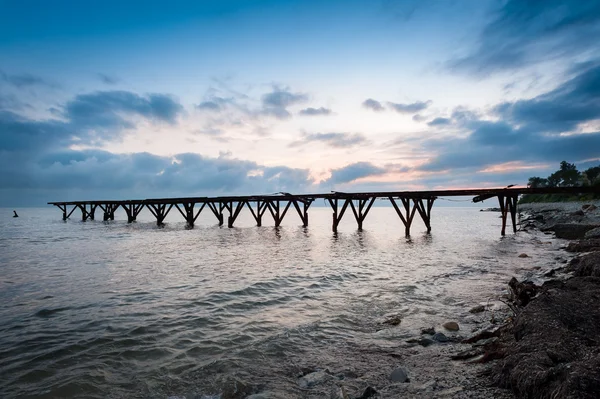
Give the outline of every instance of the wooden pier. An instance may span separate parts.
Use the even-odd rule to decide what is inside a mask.
[[[116,211],[121,207],[126,212],[128,224],[134,222],[142,209],[146,207],[156,219],[158,226],[162,225],[166,217],[173,208],[177,209],[191,229],[203,210],[207,209],[212,212],[220,226],[224,225],[226,214],[228,227],[232,227],[243,209],[247,207],[255,220],[258,227],[262,225],[263,217],[268,210],[277,228],[291,208],[295,209],[303,226],[308,226],[309,218],[308,209],[316,199],[325,199],[333,210],[332,221],[332,231],[336,232],[344,214],[350,208],[360,230],[375,200],[382,199],[390,202],[405,227],[405,235],[410,236],[410,230],[414,217],[418,213],[427,228],[427,232],[431,232],[431,211],[435,200],[440,197],[473,196],[473,202],[480,202],[494,197],[498,198],[502,221],[501,235],[504,235],[509,214],[511,219],[513,232],[517,232],[517,206],[518,196],[524,194],[570,194],[591,193],[600,194],[599,187],[554,187],[550,188],[509,188],[421,191],[353,193],[335,192],[321,194],[305,194],[297,195],[286,193],[275,195],[169,198],[134,200],[117,200],[48,202],[63,211],[63,220],[68,220],[76,209],[81,210],[81,220],[94,220],[98,208],[102,209],[104,221],[114,220]]]

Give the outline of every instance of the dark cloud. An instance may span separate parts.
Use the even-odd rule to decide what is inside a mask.
[[[274,87],[272,92],[262,95],[262,101],[264,106],[267,107],[285,108],[289,106],[307,101],[308,99],[307,95],[302,93],[293,93],[287,89],[283,89],[278,87]]]
[[[212,96],[211,98],[196,105],[196,108],[200,110],[209,111],[219,112],[225,109],[230,106],[239,107],[236,102],[234,98],[225,98],[217,96]]]
[[[114,76],[101,73],[98,73],[97,75],[101,82],[108,85],[115,85],[119,83],[120,81],[120,79]]]
[[[272,92],[264,94],[262,97],[262,103],[263,107],[262,114],[273,116],[278,119],[287,119],[291,117],[291,113],[287,109],[288,107],[306,102],[308,100],[308,96],[303,93],[293,93],[287,88],[281,88],[275,85]]]
[[[422,102],[418,101],[413,103],[403,104],[398,103],[388,102],[388,105],[397,112],[406,114],[411,113],[417,113],[426,109],[431,103],[431,101]]]
[[[422,169],[437,171],[458,168],[478,168],[489,165],[514,161],[558,163],[563,160],[574,162],[581,160],[598,158],[600,145],[600,131],[582,133],[578,131],[579,125],[600,119],[600,63],[579,71],[581,72],[554,90],[531,99],[502,103],[493,108],[493,120],[483,120],[475,113],[465,110],[458,110],[453,113],[452,123],[457,128],[469,133],[468,137],[425,142],[425,147],[438,153],[437,157]]]
[[[491,21],[482,31],[477,47],[467,56],[453,60],[448,64],[452,69],[472,74],[484,75],[503,70],[508,70],[560,58],[571,59],[575,56],[598,50],[600,41],[600,1],[584,1],[555,0],[535,1],[507,0],[495,12]]]
[[[330,115],[332,111],[330,110],[332,109],[324,108],[325,107],[315,108],[310,107],[300,110],[299,113],[300,115],[309,116],[326,115]]]
[[[377,112],[385,110],[384,109],[384,108],[379,101],[377,101],[371,98],[370,98],[361,103],[364,108],[370,109]]]
[[[357,133],[315,133],[313,134],[304,134],[302,139],[291,143],[289,146],[294,147],[304,145],[313,142],[320,142],[334,148],[347,148],[366,143],[367,139],[364,135]]]
[[[55,87],[55,84],[51,83],[43,78],[38,76],[26,73],[18,74],[8,74],[0,70],[0,81],[3,81],[17,88],[23,88],[31,86],[44,86]]]
[[[320,184],[323,186],[327,186],[335,184],[349,183],[361,178],[380,175],[386,173],[386,169],[378,167],[368,162],[357,162],[338,169],[331,170],[331,177]]]
[[[451,119],[448,118],[438,117],[427,123],[427,125],[432,126],[446,126],[450,124],[451,124]]]
[[[183,106],[169,96],[162,94],[150,94],[146,96],[140,96],[134,93],[125,91],[102,91],[79,95],[64,105],[63,116],[79,127],[92,128],[90,127],[101,128],[109,130],[117,128],[130,128],[134,125],[122,115],[134,115],[141,116],[150,120],[175,124],[178,116],[183,112]]]

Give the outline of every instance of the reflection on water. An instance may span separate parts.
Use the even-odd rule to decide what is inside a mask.
[[[3,218],[0,224],[0,391],[1,397],[162,397],[190,392],[200,395],[219,393],[218,377],[236,373],[284,392],[294,384],[291,377],[299,361],[338,365],[367,346],[388,347],[415,334],[422,326],[433,325],[463,311],[465,306],[479,301],[514,268],[512,255],[523,242],[518,236],[500,239],[498,215],[470,209],[434,208],[431,235],[417,221],[411,238],[404,237],[402,224],[391,208],[373,208],[360,232],[351,217],[344,218],[336,234],[330,233],[330,210],[313,207],[308,228],[290,214],[280,227],[254,227],[251,215],[241,214],[234,229],[219,227],[210,213],[202,213],[194,229],[186,229],[178,213],[171,212],[163,229],[156,227],[150,214],[141,213],[136,223],[127,224],[123,213],[113,222],[69,220],[65,223],[56,209],[23,209],[18,220]],[[383,316],[392,312],[403,316],[401,329],[380,331],[376,327]]]

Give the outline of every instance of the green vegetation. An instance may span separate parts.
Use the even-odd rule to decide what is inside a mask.
[[[536,177],[530,177],[528,183],[528,187],[534,188],[545,187],[569,187],[596,186],[600,187],[600,166],[591,167],[582,172],[578,171],[575,165],[562,160],[560,164],[560,169],[550,175],[546,178]],[[600,199],[600,195],[596,194],[588,194],[576,196],[570,196],[558,194],[532,194],[528,195],[523,195],[518,203],[547,202],[556,202],[583,201],[595,199]]]

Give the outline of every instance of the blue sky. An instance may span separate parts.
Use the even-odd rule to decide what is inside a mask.
[[[600,157],[600,1],[452,1],[448,0],[304,1],[54,1],[0,1],[0,206],[36,205],[53,200],[293,192],[433,189],[524,184],[531,175],[547,176],[564,159],[583,168],[597,164]]]

